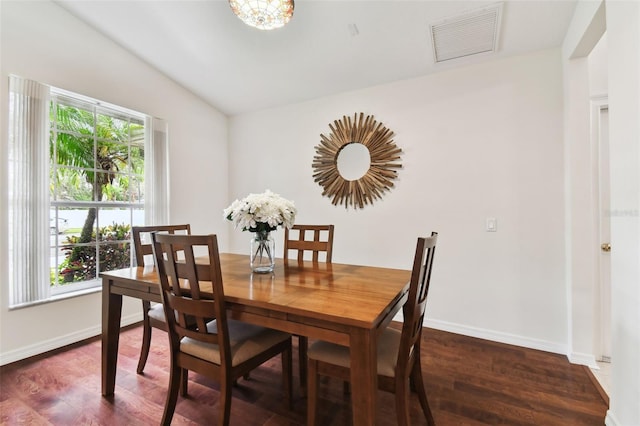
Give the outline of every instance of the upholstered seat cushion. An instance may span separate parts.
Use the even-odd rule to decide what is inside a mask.
[[[290,338],[290,334],[267,328],[245,323],[240,321],[228,320],[228,324],[232,362],[232,366],[238,365],[265,350],[277,344]],[[204,343],[188,337],[184,337],[181,341],[180,349],[183,352],[220,365],[220,354],[218,345],[214,344]],[[207,329],[213,333],[217,332],[217,326],[216,321],[212,321],[207,324]]]
[[[378,359],[377,374],[387,377],[394,377],[401,337],[401,331],[387,327],[378,337],[377,354]],[[315,341],[308,349],[308,358],[348,368],[350,368],[350,352],[348,347],[322,341]]]
[[[157,304],[152,305],[148,312],[149,317],[159,321],[166,322],[165,320],[165,316],[163,306],[163,305],[159,303]]]

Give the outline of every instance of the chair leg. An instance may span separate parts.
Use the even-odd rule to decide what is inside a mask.
[[[303,398],[307,395],[307,358],[308,338],[304,336],[298,336],[298,344],[299,366],[299,374],[300,386],[301,394]]]
[[[140,374],[142,373],[146,364],[149,353],[151,340],[151,334],[152,332],[149,320],[148,312],[150,308],[150,302],[144,300],[142,301],[143,311],[143,335],[140,355],[137,367],[137,373]]]
[[[406,377],[397,376],[395,379],[395,390],[396,408],[397,422],[399,426],[405,426],[409,425],[409,399],[410,395],[409,386],[409,382]]]
[[[170,372],[170,381],[161,424],[164,426],[170,426],[175,409],[177,401],[180,384],[180,379],[182,376],[182,369],[172,364]]]
[[[292,386],[293,388],[292,373],[292,348],[290,343],[288,349],[281,353],[283,380],[284,392],[286,401],[286,405],[289,410],[293,409]]]
[[[316,424],[317,403],[318,393],[318,379],[317,375],[318,373],[317,360],[310,359],[308,360],[307,391],[307,426],[313,426]]]
[[[187,368],[182,370],[181,378],[180,391],[180,395],[185,398],[188,394],[188,372]]]
[[[429,406],[422,375],[420,361],[416,360],[411,371],[411,381],[415,390],[418,395],[419,400],[428,425],[431,426],[435,426],[435,422],[433,418],[432,413]]]
[[[220,394],[219,411],[218,415],[219,419],[218,424],[222,426],[228,426],[230,421],[230,412],[232,397],[232,381],[225,377],[221,382],[220,386]]]

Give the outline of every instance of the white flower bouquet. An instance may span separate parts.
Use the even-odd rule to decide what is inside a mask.
[[[242,200],[235,200],[229,207],[224,210],[224,217],[233,222],[236,229],[240,228],[244,231],[254,232],[264,234],[277,229],[281,225],[291,229],[294,223],[297,211],[293,202],[285,199],[267,189],[263,194],[250,194]]]

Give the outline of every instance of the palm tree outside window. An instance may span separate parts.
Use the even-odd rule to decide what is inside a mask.
[[[51,166],[50,192],[51,204],[50,222],[57,226],[51,237],[51,283],[54,293],[79,288],[96,279],[100,272],[127,267],[131,265],[130,230],[132,225],[144,223],[144,147],[145,137],[144,116],[120,109],[110,108],[97,103],[82,101],[54,91],[52,95],[50,114],[51,120],[50,152]],[[65,229],[60,229],[60,223],[65,223]]]
[[[54,296],[100,286],[99,273],[106,271],[128,267],[132,264],[131,226],[165,224],[168,219],[167,124],[163,120],[117,106],[15,76],[10,76],[9,163],[9,223],[10,307],[15,308],[45,301]]]

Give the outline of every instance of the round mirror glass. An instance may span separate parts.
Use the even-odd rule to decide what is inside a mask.
[[[369,150],[364,144],[353,142],[343,146],[337,156],[337,168],[340,175],[346,180],[351,181],[358,180],[366,174],[370,167],[371,160]]]

